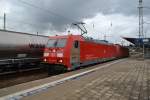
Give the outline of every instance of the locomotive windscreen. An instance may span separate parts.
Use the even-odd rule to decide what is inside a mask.
[[[66,41],[68,40],[65,39],[49,39],[48,43],[47,44],[48,49],[50,47],[64,47],[66,45]]]

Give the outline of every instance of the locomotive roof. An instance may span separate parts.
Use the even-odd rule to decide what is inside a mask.
[[[84,39],[84,37],[80,35],[74,35],[71,34],[67,35],[58,35],[54,36],[50,36],[48,37],[52,39],[59,38],[67,38],[71,37],[80,39]]]
[[[68,38],[70,36],[79,38],[89,42],[99,43],[108,45],[112,45],[114,44],[107,42],[109,41],[103,40],[94,39],[90,37],[84,37],[80,35],[74,35],[70,34],[68,35],[62,35],[50,36],[51,39],[60,38]]]
[[[68,35],[58,35],[54,36],[50,36],[48,37],[52,39],[59,38],[68,38],[70,36],[78,38],[83,39],[83,41],[92,42],[101,44],[110,45],[112,45],[124,47],[118,44],[109,43],[108,41],[104,40],[92,39],[94,38],[88,37],[84,37],[80,35],[74,35],[70,34]]]
[[[85,37],[85,40],[88,41],[96,43],[109,45],[113,45],[114,44],[107,42],[109,41],[104,40],[94,39],[90,37]]]
[[[7,30],[4,30],[0,29],[0,31],[4,32],[8,32],[20,34],[30,35],[35,36],[47,37],[49,36],[40,35],[28,33],[23,32],[19,32]]]

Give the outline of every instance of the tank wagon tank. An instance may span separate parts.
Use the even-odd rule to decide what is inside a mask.
[[[0,30],[0,69],[5,68],[1,66],[10,65],[27,64],[32,63],[36,63],[40,62],[41,58],[42,57],[44,48],[48,40],[48,37],[46,36],[39,35],[35,35],[27,33],[16,32],[12,31]]]
[[[101,40],[97,40],[85,38],[83,36],[79,35],[68,35],[64,36],[59,36],[49,37],[49,40],[44,51],[44,55],[43,59],[46,64],[51,65],[50,67],[49,65],[49,73],[51,73],[51,71],[58,70],[72,70],[78,68],[78,67],[87,65],[91,64],[95,64],[101,62],[117,59],[130,56],[129,55],[129,50],[126,48],[119,45],[112,44],[100,41]]]

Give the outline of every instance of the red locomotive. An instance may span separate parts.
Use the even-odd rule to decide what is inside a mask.
[[[52,65],[50,66],[49,67],[49,72],[52,70],[63,70],[61,69],[72,70],[78,68],[78,67],[87,65],[101,62],[115,59],[119,58],[128,57],[129,55],[129,50],[126,48],[119,45],[112,44],[100,41],[101,40],[97,40],[86,38],[80,35],[67,35],[63,36],[57,36],[49,37],[49,40],[46,47],[44,51],[44,56],[43,58],[45,63]]]

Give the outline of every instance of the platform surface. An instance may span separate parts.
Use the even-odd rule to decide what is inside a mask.
[[[111,65],[105,68],[100,69],[91,73],[75,79],[71,80],[68,81],[41,92],[22,98],[24,100],[150,100],[150,60],[137,60],[129,58],[116,63]]]

